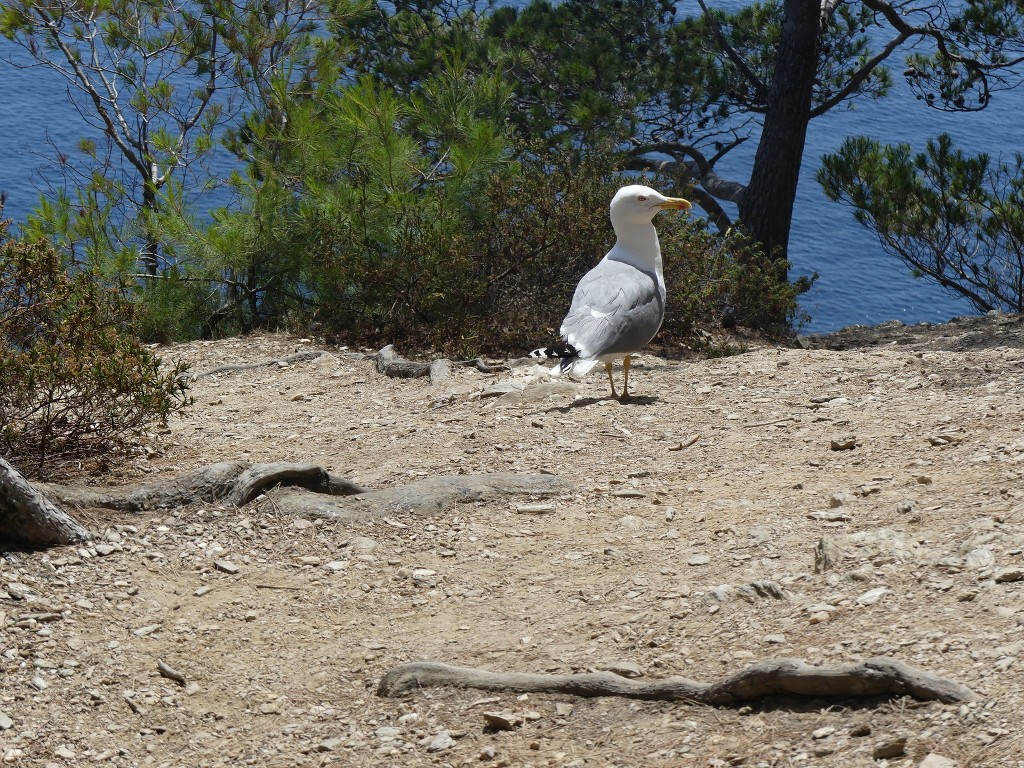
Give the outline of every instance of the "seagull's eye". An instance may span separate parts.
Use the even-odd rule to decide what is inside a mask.
[[[647,199],[647,197],[645,196],[638,196],[637,199],[640,202],[645,202]]]

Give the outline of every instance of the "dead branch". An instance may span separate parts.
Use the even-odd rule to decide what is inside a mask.
[[[974,700],[977,696],[966,686],[887,657],[876,657],[857,664],[813,666],[800,659],[784,658],[761,661],[715,683],[707,684],[684,677],[674,677],[649,681],[625,678],[610,672],[555,675],[524,673],[502,673],[430,662],[404,664],[388,672],[378,684],[377,695],[384,697],[396,697],[422,688],[445,686],[496,691],[565,694],[586,697],[615,696],[637,699],[690,702],[716,706],[733,706],[771,696],[793,696],[819,698],[897,697],[907,695],[922,701],[960,702]]]
[[[203,372],[189,374],[188,379],[194,381],[200,378],[226,373],[231,373],[276,365],[288,365],[293,363],[316,359],[329,352],[318,350],[307,350],[283,358],[245,364],[230,364],[219,366]]]

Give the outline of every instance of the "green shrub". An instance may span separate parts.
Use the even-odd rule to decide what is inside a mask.
[[[0,448],[12,459],[19,460],[27,473],[45,473],[60,463],[108,454],[124,447],[131,436],[156,421],[163,421],[190,402],[184,377],[187,367],[179,362],[162,374],[159,359],[142,345],[135,334],[133,306],[87,271],[67,272],[56,249],[46,240],[27,242],[7,238],[9,222],[0,222]]]

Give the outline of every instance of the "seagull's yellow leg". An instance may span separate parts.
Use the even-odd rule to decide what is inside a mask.
[[[615,388],[613,379],[612,375],[613,367],[612,363],[606,361],[605,366],[612,392],[612,398],[619,398]]]
[[[631,355],[626,355],[623,360],[624,378],[623,392],[620,399],[625,400],[629,398],[628,389],[628,377],[631,364]]]

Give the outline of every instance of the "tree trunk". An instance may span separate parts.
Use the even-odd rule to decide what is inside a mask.
[[[144,272],[152,277],[156,276],[158,272],[158,255],[159,243],[155,233],[155,225],[154,220],[158,206],[156,191],[150,182],[144,182],[143,187],[143,198],[141,212],[144,236],[140,258],[142,268]]]
[[[817,62],[820,27],[820,0],[785,0],[783,25],[774,78],[771,84],[764,124],[750,180],[739,207],[740,219],[754,240],[760,244],[768,258],[787,258],[788,242],[799,175],[804,150]],[[779,267],[779,278],[789,279],[784,260]]]
[[[45,547],[83,542],[90,538],[88,531],[55,505],[6,461],[0,457],[0,540],[30,547]]]

